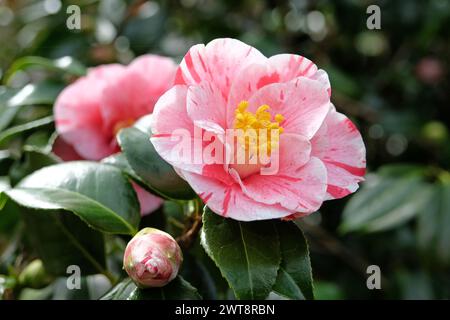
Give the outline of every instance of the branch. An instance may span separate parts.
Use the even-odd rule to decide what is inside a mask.
[[[176,241],[177,241],[180,246],[185,249],[189,249],[192,245],[194,241],[197,237],[201,229],[202,225],[202,216],[200,212],[201,203],[199,199],[193,200],[194,204],[194,210],[193,214],[189,218],[185,230],[181,236],[177,237]]]

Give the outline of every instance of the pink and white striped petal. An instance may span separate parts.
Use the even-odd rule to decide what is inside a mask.
[[[324,163],[327,169],[328,177],[327,200],[341,198],[351,193],[355,192],[358,188],[358,183],[364,181],[364,177],[366,169],[366,150],[361,135],[355,125],[344,115],[338,112],[332,107],[325,120],[323,125],[311,141],[312,145],[312,155],[321,159]]]
[[[225,99],[227,99],[231,85],[242,68],[251,63],[264,62],[267,58],[256,49],[236,39],[224,38],[214,40],[205,45],[201,44],[193,46],[184,57],[177,71],[175,83],[180,84],[195,85],[205,81],[213,83],[219,90]]]
[[[152,132],[151,141],[159,155],[166,161],[178,168],[198,173],[202,173],[203,164],[194,162],[194,156],[197,146],[202,147],[201,134],[197,140],[194,125],[187,112],[186,104],[188,87],[183,85],[178,85],[170,89],[160,98],[155,106],[152,118],[152,124],[151,128]],[[185,152],[184,156],[180,158],[180,153],[184,150]]]
[[[312,61],[304,57],[299,55],[289,54],[281,54],[270,57],[268,63],[276,72],[279,76],[280,80],[279,82],[287,82],[295,79],[299,77],[304,77],[316,80],[322,83],[326,88],[330,96],[331,94],[331,87],[327,73],[323,70],[318,68]]]
[[[289,215],[290,211],[278,205],[268,205],[255,201],[244,194],[238,184],[227,185],[222,183],[218,180],[187,172],[183,172],[183,176],[190,185],[199,195],[210,209],[221,216],[241,221],[249,221],[271,219],[280,218]]]
[[[281,123],[285,133],[292,133],[301,135],[308,139],[313,137],[322,124],[329,110],[329,106],[330,102],[326,87],[321,82],[307,78],[300,77],[286,83],[278,83],[267,85],[256,92],[249,101],[249,111],[254,112],[262,105],[269,105],[272,115],[279,114],[283,115],[285,120]]]
[[[286,173],[281,172],[277,175],[254,175],[247,178],[242,181],[243,191],[248,197],[256,201],[270,205],[280,205],[288,210],[292,213],[296,212],[311,213],[317,210],[322,204],[327,188],[327,173],[325,165],[318,158],[312,157],[305,165],[297,167],[297,165],[291,165]]]
[[[226,127],[226,101],[223,97],[219,89],[211,82],[203,82],[198,85],[189,87],[187,94],[187,110],[188,114],[196,126],[211,132],[218,134],[224,134]]]
[[[275,83],[285,83],[300,77],[305,77],[316,80],[324,84],[330,94],[331,92],[329,79],[325,71],[319,70],[313,62],[302,56],[291,54],[279,54],[269,58],[263,63],[251,64],[241,69],[239,74],[233,83],[229,94],[227,110],[233,110],[241,101],[250,99],[256,91],[267,85]],[[229,115],[230,119],[233,115],[230,111]]]

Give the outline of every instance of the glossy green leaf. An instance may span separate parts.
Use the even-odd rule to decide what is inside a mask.
[[[7,101],[19,90],[4,87],[0,87],[0,132],[8,126],[14,118],[17,113],[18,109],[13,107],[9,107],[7,103]]]
[[[217,299],[217,288],[215,282],[206,266],[202,263],[201,258],[198,254],[194,255],[189,252],[185,252],[183,258],[183,266],[181,270],[180,274],[183,278],[188,280],[195,288],[197,288],[201,296],[205,299],[209,300],[213,300]],[[204,252],[200,246],[199,248],[205,257],[209,259]]]
[[[5,75],[5,82],[8,83],[9,81],[16,72],[23,70],[27,70],[31,68],[40,68],[46,70],[55,71],[65,73],[76,76],[82,76],[86,74],[86,67],[79,62],[73,58],[68,56],[53,60],[48,59],[43,57],[33,56],[28,56],[17,59],[8,70]]]
[[[105,267],[105,255],[104,238],[102,234],[90,228],[76,216],[66,213],[60,211],[43,214],[39,211],[25,208],[21,208],[22,215],[25,222],[26,232],[32,246],[43,260],[45,267],[50,274],[57,276],[65,276],[67,266],[72,265],[78,265],[83,271],[84,275],[103,272]],[[42,167],[55,164],[58,161],[53,157],[37,150],[26,150],[24,154],[24,161],[11,169],[10,176],[17,180],[26,175]],[[15,211],[19,211],[18,204],[9,200],[5,207],[0,214],[0,220],[10,220],[14,218]],[[7,200],[6,196],[1,198]]]
[[[13,185],[17,184],[21,180],[28,175],[41,168],[55,164],[57,164],[60,160],[53,154],[44,152],[38,149],[30,148],[24,148],[24,149],[21,161],[16,161],[12,166],[9,173],[10,178]]]
[[[8,150],[0,150],[0,176],[3,176],[8,175],[9,169],[10,166],[12,165],[13,161],[11,152]]]
[[[104,296],[100,299],[105,300],[199,300],[201,297],[196,289],[180,276],[179,276],[162,288],[156,288],[140,289],[128,278],[117,285]]]
[[[0,196],[0,241],[4,235],[8,236],[12,234],[16,231],[15,226],[18,224],[20,216],[19,215],[19,210],[17,205],[11,202],[8,202]],[[5,177],[0,177],[0,192],[10,189],[9,180]]]
[[[422,210],[427,203],[431,192],[430,186],[422,181],[421,177],[413,176],[408,176],[397,178],[380,176],[376,176],[368,179],[361,189],[350,200],[344,210],[342,223],[339,229],[343,232],[357,231],[364,232],[373,232],[385,230],[393,228],[411,219]]]
[[[20,134],[30,130],[32,130],[52,124],[54,121],[53,116],[49,116],[40,119],[23,124],[12,127],[0,133],[0,144],[4,143],[6,140],[18,134]]]
[[[126,158],[124,154],[122,153],[118,153],[103,159],[101,163],[109,164],[121,169],[121,170],[130,175],[134,174],[135,175]]]
[[[8,177],[0,177],[0,192],[1,192],[10,188],[11,187],[10,184]]]
[[[122,281],[116,285],[102,297],[101,296],[101,300],[128,300],[131,294],[137,287],[131,279],[132,278],[127,278]]]
[[[60,83],[50,82],[40,82],[42,83],[28,84],[22,88],[9,98],[6,102],[6,107],[16,107],[28,105],[52,105],[61,91],[64,87],[64,84]]]
[[[16,188],[4,192],[4,194],[19,204],[28,208],[50,210],[57,210],[61,209],[73,212],[89,225],[102,232],[122,234],[135,234],[140,217],[136,195],[130,184],[119,169],[108,165],[79,161],[53,165],[37,171],[23,180]]]
[[[300,300],[307,299],[314,299],[312,272],[307,242],[301,230],[293,222],[277,222],[276,226],[280,242],[280,246],[282,259],[276,282],[273,289],[276,293],[287,298]]]
[[[22,215],[25,222],[26,231],[25,233],[39,258],[43,261],[46,271],[53,276],[67,276],[67,267],[71,265],[76,265],[80,267],[83,275],[95,274],[104,272],[106,264],[105,259],[105,247],[103,234],[89,227],[78,217],[63,211],[50,211],[43,213],[42,211],[22,208]]]
[[[272,221],[242,222],[219,216],[206,207],[203,217],[202,246],[216,264],[234,292],[238,299],[266,299],[276,281],[281,258],[280,244],[276,229]]]
[[[148,186],[134,171],[131,167],[126,157],[123,153],[118,153],[116,154],[108,157],[102,160],[101,162],[107,164],[112,165],[118,168],[131,179],[135,182],[140,186],[151,193],[153,193],[157,195],[160,195]]]
[[[52,105],[63,88],[65,86],[61,83],[47,82],[40,82],[42,83],[29,84],[19,90],[7,88],[5,88],[3,93],[0,94],[0,131],[6,128],[13,120],[18,112],[19,112],[21,107],[29,105]]]
[[[57,136],[57,133],[51,131],[45,130],[42,130],[35,132],[28,136],[23,143],[23,150],[34,150],[42,152],[42,153],[51,154],[52,152],[54,142]],[[59,158],[55,154],[54,157]]]
[[[150,140],[150,134],[135,127],[122,130],[118,136],[119,143],[125,156],[129,164],[133,170],[147,186],[158,194],[166,198],[179,199],[191,199],[196,195],[185,180],[179,177],[171,165],[164,161],[155,150]]]

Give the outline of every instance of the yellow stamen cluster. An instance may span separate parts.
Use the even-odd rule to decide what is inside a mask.
[[[278,146],[279,136],[285,130],[280,125],[285,118],[280,114],[276,114],[272,120],[272,114],[269,112],[270,108],[268,105],[262,105],[253,113],[247,110],[249,104],[248,101],[241,101],[236,108],[235,113],[234,129],[239,129],[243,130],[244,135],[240,137],[238,135],[238,142],[245,146],[245,149],[251,153],[259,152],[261,147],[266,147],[265,149],[269,155],[274,148]]]

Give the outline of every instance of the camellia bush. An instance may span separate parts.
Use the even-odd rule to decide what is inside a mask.
[[[407,82],[400,62],[408,44],[396,51],[394,68],[374,80],[367,76],[388,57],[388,41],[381,31],[362,31],[356,38],[356,49],[364,58],[352,60],[345,56],[346,36],[361,27],[342,22],[342,36],[331,34],[329,45],[313,51],[331,30],[303,29],[311,40],[302,39],[292,20],[293,13],[336,26],[342,9],[362,11],[356,4],[319,3],[317,8],[293,8],[268,4],[230,5],[228,18],[221,29],[207,19],[222,16],[223,7],[190,7],[211,13],[191,22],[187,8],[148,1],[77,2],[82,13],[81,30],[67,31],[66,2],[34,1],[35,9],[48,13],[32,18],[27,4],[1,5],[0,13],[13,15],[11,30],[21,29],[17,37],[21,49],[9,44],[0,53],[13,58],[1,65],[0,112],[0,299],[102,299],[106,300],[259,299],[425,298],[448,297],[448,207],[450,175],[445,164],[449,157],[446,125],[435,119],[421,119],[385,105],[397,103],[398,91],[410,102],[426,98],[419,85],[420,80],[435,91],[436,106],[445,99],[443,62],[436,58],[421,58],[415,67],[417,79]],[[247,34],[248,23],[255,22],[260,12],[266,21],[258,25],[266,37]],[[27,28],[40,20],[43,29],[27,39]],[[380,280],[369,284],[370,270],[381,271]],[[407,157],[408,142],[416,152],[412,162]],[[362,73],[367,59],[374,59],[372,69]],[[353,63],[357,76],[341,71]],[[415,155],[429,149],[430,161]],[[280,26],[276,15],[283,15],[285,26]],[[296,43],[304,41],[306,50],[299,50]],[[211,30],[196,24],[211,23]],[[69,36],[58,35],[61,27]],[[323,52],[335,53],[326,59]],[[179,28],[185,35],[174,35]],[[244,19],[237,13],[248,12]]]
[[[266,299],[271,293],[290,299],[313,298],[312,275],[307,243],[301,230],[292,220],[316,212],[324,201],[343,197],[356,190],[365,173],[365,148],[357,127],[344,115],[336,111],[330,100],[331,90],[327,74],[306,57],[290,54],[280,54],[267,58],[256,49],[240,41],[227,38],[193,46],[177,67],[169,58],[153,55],[140,56],[128,65],[111,64],[94,67],[63,89],[56,98],[52,117],[36,120],[19,129],[12,128],[3,139],[22,131],[46,125],[54,118],[56,132],[46,148],[28,148],[30,161],[40,158],[44,165],[21,179],[14,187],[2,190],[1,207],[11,204],[26,208],[24,215],[45,273],[63,276],[69,266],[79,271],[79,275],[103,274],[114,286],[104,299],[132,299],[165,297],[170,299],[199,298],[198,290],[179,274],[185,254],[195,265],[198,254],[191,253],[191,246],[201,238],[202,255],[211,258],[237,299]],[[107,264],[108,252],[105,248],[105,236],[123,235],[133,237],[123,252],[123,267],[129,277],[117,284],[121,277],[113,272]],[[153,217],[158,210],[167,223],[161,227],[170,233],[154,228],[142,228],[142,220]],[[180,228],[174,232],[171,223]]]

